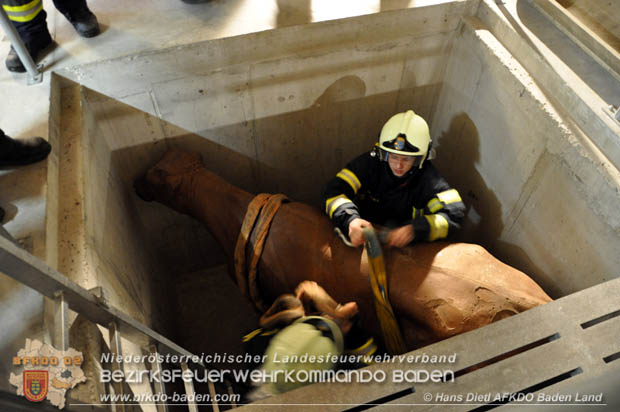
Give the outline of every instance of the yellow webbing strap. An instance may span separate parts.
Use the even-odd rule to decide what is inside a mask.
[[[259,311],[264,312],[267,308],[260,295],[257,282],[257,268],[263,249],[264,243],[268,233],[272,219],[283,202],[287,200],[286,196],[281,194],[272,195],[268,194],[259,194],[249,204],[236,245],[234,254],[235,272],[235,276],[238,286],[243,294],[248,297]],[[246,261],[246,247],[250,236],[253,231],[255,232],[255,241],[251,251],[251,257],[249,267]]]
[[[379,240],[375,232],[372,228],[364,228],[365,248],[368,258],[369,276],[374,298],[376,311],[384,338],[384,342],[389,353],[394,355],[401,354],[406,352],[406,347],[400,331],[400,329],[388,297],[387,279],[384,260]]]

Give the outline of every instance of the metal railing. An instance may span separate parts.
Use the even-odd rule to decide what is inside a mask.
[[[193,354],[147,326],[108,304],[99,287],[94,293],[85,289],[22,249],[10,238],[5,238],[6,230],[0,236],[0,271],[19,282],[37,291],[55,302],[54,317],[53,346],[64,351],[69,348],[69,323],[68,310],[70,309],[92,322],[107,328],[109,332],[110,350],[113,360],[112,369],[123,369],[122,363],[117,360],[123,358],[120,336],[146,349],[151,353],[167,354],[181,356],[185,359],[196,358]],[[214,412],[219,412],[219,407],[215,397],[216,391],[213,382],[209,381],[208,385],[211,396],[211,407]],[[194,390],[193,381],[184,382],[188,399],[193,399]],[[190,400],[187,404],[190,412],[198,412],[197,403]],[[165,402],[156,402],[158,412],[167,412],[167,406]],[[165,393],[164,383],[157,383],[153,393]],[[113,390],[117,394],[123,393],[123,385],[114,385]],[[185,362],[178,366],[186,372],[189,367]],[[195,365],[206,369],[204,362],[191,362]],[[121,403],[116,410],[124,412],[125,408]],[[151,364],[151,368],[161,368],[162,364]]]

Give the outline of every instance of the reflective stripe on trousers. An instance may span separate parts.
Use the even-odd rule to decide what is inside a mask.
[[[3,8],[6,12],[10,20],[16,22],[28,22],[33,20],[43,9],[43,5],[42,0],[3,0],[2,2]]]

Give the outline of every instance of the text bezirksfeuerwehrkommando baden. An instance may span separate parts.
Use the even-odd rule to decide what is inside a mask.
[[[352,370],[316,369],[302,369],[291,369],[287,368],[271,370],[255,369],[256,370],[216,369],[199,371],[193,370],[170,369],[158,370],[130,370],[126,372],[119,370],[100,370],[100,382],[128,383],[159,382],[163,383],[180,382],[205,382],[222,383],[231,379],[236,382],[243,382],[257,384],[280,382],[293,383],[317,383],[321,382],[360,383],[376,382],[380,383],[389,380],[394,383],[454,382],[456,377],[452,370],[394,369],[387,371],[380,369],[370,370],[366,368]]]

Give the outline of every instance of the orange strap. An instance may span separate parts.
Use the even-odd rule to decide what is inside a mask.
[[[236,245],[234,254],[235,276],[238,286],[243,294],[251,300],[254,305],[259,311],[264,312],[267,308],[260,295],[257,282],[257,268],[263,249],[266,238],[272,221],[281,204],[287,200],[286,196],[281,194],[272,195],[268,194],[258,194],[249,204]],[[247,268],[246,256],[246,252],[248,240],[253,231],[255,232],[255,241],[251,251],[251,258],[249,266]]]
[[[253,198],[248,206],[236,244],[234,255],[235,276],[236,282],[238,287],[245,296],[248,296],[247,290],[246,267],[246,246],[253,227],[260,212],[269,197],[269,194],[259,194]]]

